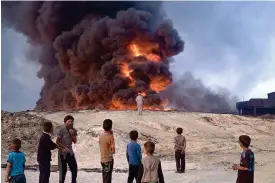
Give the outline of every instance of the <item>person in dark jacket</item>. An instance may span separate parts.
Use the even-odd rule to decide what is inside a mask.
[[[238,175],[236,183],[254,183],[254,154],[249,148],[251,142],[251,138],[249,136],[245,135],[241,135],[239,138],[239,143],[244,152],[241,153],[240,164],[241,165],[234,164],[232,167],[233,170],[238,170]]]
[[[131,141],[129,144],[128,142],[126,154],[127,160],[129,164],[129,168],[128,183],[133,183],[133,181],[135,178],[137,182],[137,179],[139,167],[141,163],[142,156],[141,149],[140,145],[137,142],[138,136],[138,132],[135,130],[134,130],[129,133],[129,134]]]
[[[51,163],[50,165],[51,159],[51,150],[58,148],[57,144],[54,143],[51,139],[51,135],[53,132],[53,126],[51,122],[44,122],[43,127],[43,132],[40,138],[38,148],[37,159],[39,166],[39,173],[40,171],[39,178],[39,183],[49,183],[50,171]]]
[[[146,157],[143,158],[139,170],[137,183],[164,183],[164,178],[161,166],[161,161],[153,155],[155,148],[155,144],[152,142],[149,141],[145,143],[144,146]]]

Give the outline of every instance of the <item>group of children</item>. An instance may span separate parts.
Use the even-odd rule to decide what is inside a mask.
[[[73,126],[74,118],[69,115],[64,118],[64,127],[60,129],[57,135],[56,144],[50,139],[53,132],[53,126],[51,122],[44,122],[43,127],[43,132],[40,138],[38,148],[37,159],[39,166],[39,183],[49,183],[51,160],[51,150],[58,148],[59,183],[64,183],[68,165],[71,171],[72,177],[72,183],[76,183],[77,173],[77,164],[72,147],[72,143],[77,143],[77,131]],[[138,131],[134,130],[129,133],[131,141],[127,146],[126,155],[129,166],[128,183],[132,183],[135,179],[137,183],[164,183],[164,178],[160,159],[154,156],[155,146],[153,142],[149,141],[144,144],[144,152],[146,156],[142,158],[141,146],[137,143],[138,135]],[[115,142],[112,129],[112,120],[106,118],[103,122],[104,133],[99,136],[99,144],[101,156],[102,175],[103,183],[111,183],[114,163],[113,155],[115,154]],[[21,142],[17,137],[12,142],[11,146],[12,152],[9,153],[7,162],[7,167],[5,179],[5,183],[26,183],[26,178],[24,174],[26,160],[24,153],[20,152]],[[254,183],[254,153],[249,148],[251,140],[249,136],[245,135],[239,136],[239,143],[243,150],[240,165],[233,164],[232,169],[238,171],[237,183]],[[176,129],[177,135],[174,139],[175,147],[176,173],[185,173],[185,158],[186,138],[182,135],[183,131],[182,127]]]

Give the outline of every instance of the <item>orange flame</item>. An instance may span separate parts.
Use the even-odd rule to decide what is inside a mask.
[[[142,55],[141,54],[136,44],[132,44],[131,46],[130,44],[130,48],[135,57]]]
[[[141,92],[141,94],[144,98],[146,95],[146,93],[145,92]]]
[[[160,57],[158,55],[154,54],[150,53],[152,54],[148,54],[147,57],[148,60],[152,60],[152,61],[156,62],[160,61]]]
[[[160,62],[162,58],[158,55],[153,53],[153,49],[154,50],[158,49],[159,45],[158,44],[154,44],[150,42],[144,42],[140,43],[134,42],[133,43],[129,45],[130,55],[133,57],[137,57],[141,56],[147,58],[143,61],[147,61]],[[109,104],[108,108],[112,110],[136,110],[137,108],[135,101],[127,101],[127,102],[122,99],[113,99]],[[168,78],[163,77],[165,76],[155,76],[151,78],[150,87],[151,89],[157,92],[159,92],[166,89],[166,88],[171,82],[172,81]],[[120,65],[120,71],[123,77],[128,78],[130,82],[128,83],[129,87],[134,87],[135,85],[135,78],[131,77],[131,72],[132,74],[133,70],[129,68],[129,63],[125,62],[124,63]],[[153,105],[146,104],[146,95],[146,91],[141,91],[141,95],[145,98],[145,102],[143,106],[144,110],[165,110],[165,109],[168,104],[168,99],[162,101],[162,103]]]
[[[169,101],[168,99],[164,99],[162,102],[161,106],[163,106],[163,108],[166,108],[167,105],[168,107]]]
[[[132,53],[132,54],[134,57],[143,56],[147,58],[147,59],[151,61],[158,62],[160,61],[160,57],[158,55],[151,53],[153,48],[157,46],[150,46],[146,45],[138,46],[138,45],[134,43],[130,45],[130,49]]]
[[[134,80],[130,75],[133,70],[130,69],[128,65],[129,64],[122,64],[121,67],[121,74],[125,77],[130,79],[130,84],[128,85],[133,86],[135,85],[135,81]]]
[[[150,88],[155,91],[158,92],[165,90],[167,87],[171,82],[171,80],[163,77],[155,77],[151,79]]]

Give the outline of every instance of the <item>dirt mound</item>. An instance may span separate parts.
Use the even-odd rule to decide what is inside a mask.
[[[2,163],[6,161],[6,159],[5,158],[10,150],[10,143],[12,139],[16,137],[21,139],[22,141],[22,148],[21,150],[26,153],[27,156],[36,153],[38,141],[40,136],[42,132],[42,128],[43,122],[47,121],[51,121],[44,118],[24,112],[11,113],[9,112],[1,111],[1,141],[2,141],[1,145]],[[57,126],[56,123],[52,122],[54,126]]]
[[[275,115],[270,114],[266,114],[258,117],[264,120],[274,120],[275,119]]]

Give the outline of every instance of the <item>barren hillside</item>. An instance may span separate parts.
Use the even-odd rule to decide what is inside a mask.
[[[275,174],[274,168],[275,158],[275,120],[260,117],[256,118],[225,114],[191,113],[175,112],[145,111],[143,116],[138,116],[135,111],[79,111],[70,113],[64,112],[39,112],[17,113],[12,114],[2,112],[2,163],[6,162],[7,148],[7,143],[13,136],[19,136],[23,141],[23,151],[27,153],[28,164],[32,165],[36,164],[36,156],[35,152],[40,131],[40,123],[47,119],[54,122],[55,127],[62,125],[64,116],[68,114],[72,114],[75,118],[75,126],[78,130],[78,143],[74,146],[79,168],[84,169],[100,168],[99,160],[98,136],[102,131],[102,121],[107,118],[113,119],[114,125],[114,133],[116,141],[117,152],[115,156],[115,168],[121,170],[126,170],[127,164],[125,155],[126,145],[128,142],[128,132],[133,129],[138,130],[140,134],[139,143],[143,144],[146,140],[150,139],[156,142],[156,155],[160,157],[164,163],[164,171],[173,171],[174,167],[173,156],[173,139],[176,127],[182,127],[187,140],[187,171],[210,171],[214,174],[218,171],[226,172],[231,175],[229,180],[234,180],[235,174],[230,168],[232,163],[238,163],[241,150],[237,142],[240,134],[249,134],[252,138],[252,149],[255,153],[256,157],[256,183],[260,180],[265,180],[266,183],[274,178]],[[57,165],[56,151],[54,154],[52,165]]]

